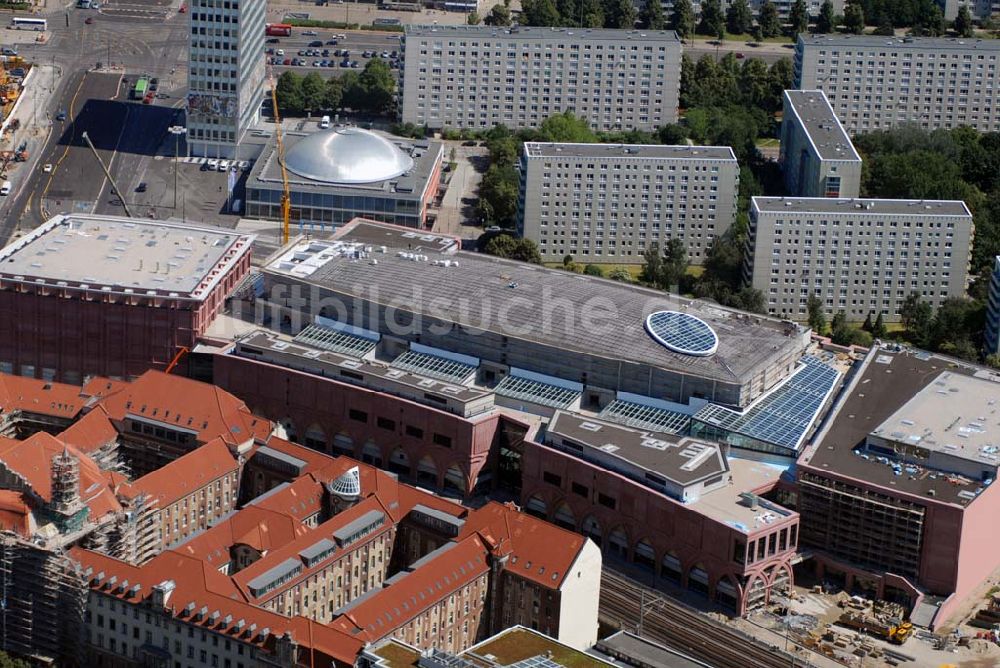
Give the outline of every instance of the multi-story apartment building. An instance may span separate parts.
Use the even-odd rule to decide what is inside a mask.
[[[1000,255],[995,258],[994,266],[991,276],[988,294],[986,326],[984,337],[984,349],[987,354],[993,354],[1000,353]]]
[[[781,125],[780,155],[786,191],[790,195],[798,197],[817,197],[850,198],[859,196],[862,161],[847,134],[838,120],[823,91],[785,90],[784,95],[784,112]]]
[[[751,205],[751,231],[747,254],[746,277],[767,296],[769,313],[791,319],[805,319],[809,294],[820,296],[829,315],[843,311],[849,320],[861,320],[870,314],[881,314],[887,322],[899,321],[900,309],[908,295],[915,292],[936,308],[946,299],[965,294],[974,228],[971,213],[962,201],[889,200],[755,197]]]
[[[700,264],[713,238],[726,232],[735,218],[740,168],[730,147],[540,143],[527,142],[522,155],[518,221],[520,234],[536,242],[544,261],[557,261],[568,255],[581,262],[641,264],[644,251],[655,242],[662,250],[670,238],[681,238],[693,263]]]
[[[844,127],[853,135],[912,122],[924,128],[951,128],[967,125],[983,132],[1000,131],[1000,86],[997,82],[1000,57],[1000,43],[994,40],[948,38],[890,37],[843,35],[815,35],[799,34],[794,65],[795,89],[823,90]]]
[[[189,3],[190,31],[187,113],[188,148],[195,155],[225,158],[240,158],[240,144],[246,131],[259,120],[264,87],[265,66],[263,45],[265,32],[265,0],[193,0]]]
[[[780,18],[787,21],[791,8],[794,4],[794,0],[776,0],[774,4]],[[806,0],[806,8],[810,16],[815,17],[821,13],[822,0]],[[663,8],[665,16],[671,16],[674,6],[674,0],[662,0],[661,4]],[[692,0],[691,5],[696,20],[700,18],[702,0]],[[749,5],[755,16],[759,11],[764,0],[749,0]],[[843,0],[833,0],[834,13],[840,15],[843,13],[844,4]],[[638,11],[645,7],[645,0],[639,0],[635,3]],[[729,1],[722,3],[723,12],[728,7]]]
[[[945,21],[954,21],[958,13],[960,7],[967,6],[974,20],[985,21],[1000,14],[1000,2],[997,0],[943,0],[938,3],[943,8]]]
[[[487,128],[502,124],[511,128],[537,127],[549,116],[569,111],[587,120],[595,130],[652,129],[677,120],[681,44],[674,31],[654,31],[525,27],[510,28],[460,25],[406,26],[403,49],[401,120],[434,128]]]

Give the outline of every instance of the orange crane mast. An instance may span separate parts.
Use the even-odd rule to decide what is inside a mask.
[[[280,202],[282,225],[282,245],[288,244],[290,233],[290,189],[285,159],[281,127],[281,118],[279,112],[276,91],[276,85],[270,63],[267,67],[269,80],[271,87],[271,96],[275,127],[276,145],[278,161],[280,167],[282,180],[282,194]]]

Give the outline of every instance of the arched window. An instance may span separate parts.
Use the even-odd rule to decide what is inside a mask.
[[[437,467],[433,459],[429,456],[425,456],[418,463],[416,479],[419,484],[432,488],[436,488],[438,483],[438,474]]]
[[[547,519],[547,506],[543,499],[537,496],[532,496],[525,505],[524,509],[526,513],[543,519]]]
[[[588,536],[599,548],[602,544],[602,531],[599,523],[592,515],[585,518],[581,527],[581,533]]]
[[[608,545],[610,555],[623,561],[628,559],[629,545],[628,537],[624,529],[619,527],[614,530],[609,534]]]
[[[576,522],[574,514],[568,504],[564,503],[558,506],[552,518],[553,523],[564,528],[572,531],[576,531]]]
[[[454,492],[460,495],[464,495],[466,491],[466,483],[465,476],[460,467],[456,464],[452,464],[445,473],[444,488],[449,491]]]
[[[691,568],[688,574],[688,589],[704,594],[708,595],[708,588],[709,576],[703,565],[697,564]]]
[[[377,467],[381,467],[383,464],[382,454],[380,448],[372,441],[367,441],[363,447],[362,454],[362,461]]]
[[[327,438],[325,433],[321,426],[313,423],[305,433],[304,444],[308,447],[321,451],[326,451],[327,447]]]
[[[401,449],[398,448],[393,451],[389,459],[388,469],[400,475],[409,476],[410,474],[410,463],[408,455]]]
[[[655,571],[655,567],[656,561],[654,548],[648,540],[642,539],[635,546],[633,559],[635,564],[651,572]]]
[[[353,456],[354,450],[353,445],[353,441],[349,435],[343,433],[339,433],[334,438],[333,446],[334,454],[340,455]]]
[[[676,554],[672,552],[668,552],[662,559],[661,564],[661,576],[666,579],[676,583],[680,583],[682,574],[682,566],[680,561]]]

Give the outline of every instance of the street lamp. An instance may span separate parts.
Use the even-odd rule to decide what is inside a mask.
[[[187,131],[187,127],[176,125],[168,127],[168,132],[175,137],[174,172],[173,208],[176,212],[177,204],[178,180],[179,145],[179,140],[180,136],[185,135]]]

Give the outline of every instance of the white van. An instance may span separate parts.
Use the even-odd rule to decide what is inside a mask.
[[[327,129],[331,126],[331,121],[330,116],[326,115],[320,120],[319,127],[321,129]]]
[[[2,186],[0,186],[0,196],[6,196],[10,194],[12,190],[12,182],[8,180],[3,182]]]

